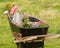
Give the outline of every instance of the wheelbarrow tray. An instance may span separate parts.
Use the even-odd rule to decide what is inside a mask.
[[[22,34],[22,37],[25,36],[38,35],[43,35],[47,34],[47,33],[49,26],[47,25],[46,27],[40,28],[41,27],[33,28],[24,28],[20,27],[22,28],[18,27],[12,23],[11,22],[9,18],[9,21],[12,32],[18,32]],[[38,19],[33,17],[29,17],[29,21],[32,22],[37,22],[41,20]]]

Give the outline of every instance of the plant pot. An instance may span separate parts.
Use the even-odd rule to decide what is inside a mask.
[[[23,36],[27,36],[38,35],[43,35],[47,34],[48,29],[48,25],[47,27],[41,28],[19,28],[20,30],[21,35],[22,33],[22,38]]]
[[[43,35],[47,34],[47,33],[49,26],[48,25],[45,27],[41,28],[37,27],[39,28],[20,28],[15,25],[12,23],[11,22],[9,18],[9,21],[12,32],[20,32],[22,34],[22,38],[23,36],[27,36],[38,35]],[[38,19],[33,17],[29,17],[29,21],[32,22],[37,22],[41,20]]]

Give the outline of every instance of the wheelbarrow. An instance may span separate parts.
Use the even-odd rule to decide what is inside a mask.
[[[49,26],[42,28],[20,28],[14,24],[12,22],[12,17],[9,17],[8,15],[8,19],[11,29],[11,30],[13,34],[14,39],[14,43],[16,43],[17,47],[18,48],[44,48],[44,38],[46,37],[41,37],[35,38],[37,37],[30,37],[32,36],[39,35],[43,35],[47,34],[48,28]],[[33,17],[29,17],[29,21],[33,22],[37,22],[41,20],[38,19]]]

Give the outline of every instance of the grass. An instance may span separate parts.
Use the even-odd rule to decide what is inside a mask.
[[[39,19],[41,19],[48,23],[50,27],[49,26],[49,30],[48,33],[51,34],[60,34],[60,0],[0,0],[0,48],[16,48],[16,46],[13,42],[13,39],[11,30],[9,26],[9,24],[7,20],[7,18],[4,14],[3,16],[4,8],[5,4],[9,3],[18,5],[20,9],[21,9],[23,13],[28,13],[35,17]],[[57,39],[49,39],[45,40],[45,48],[60,48],[60,46],[58,45],[60,45],[59,41],[60,43],[60,38],[55,38]]]

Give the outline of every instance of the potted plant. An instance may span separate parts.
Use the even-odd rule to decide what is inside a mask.
[[[22,36],[26,36],[37,35],[42,35],[47,34],[48,28],[49,27],[48,24],[47,24],[44,22],[34,17],[30,17],[31,16],[25,17],[27,16],[23,17],[22,22],[22,26],[18,29],[20,29],[20,34],[21,32]],[[33,18],[31,19],[29,18]],[[33,19],[33,21],[31,20]],[[36,20],[37,20],[37,21],[36,22]]]
[[[34,17],[31,17],[30,15],[22,15],[24,17],[21,19],[21,16],[19,14],[15,14],[17,8],[15,5],[12,6],[9,4],[7,4],[5,10],[6,10],[5,15],[8,12],[8,16],[10,21],[11,21],[9,22],[11,26],[11,28],[13,32],[20,32],[22,34],[22,36],[31,36],[31,35],[44,35],[44,34],[47,34],[48,28],[49,27],[48,24],[46,24],[46,23]],[[21,20],[20,20],[20,23],[19,23],[19,19],[17,17],[18,21],[14,20],[12,18],[16,17],[16,16],[18,17],[18,15],[19,15],[19,16]],[[19,24],[21,24],[20,26]],[[16,25],[18,25],[18,27]],[[21,23],[22,20],[22,23]],[[11,23],[11,22],[13,22]],[[15,16],[14,15],[15,15]],[[10,16],[10,17],[9,16]],[[14,17],[13,16],[14,16]]]

